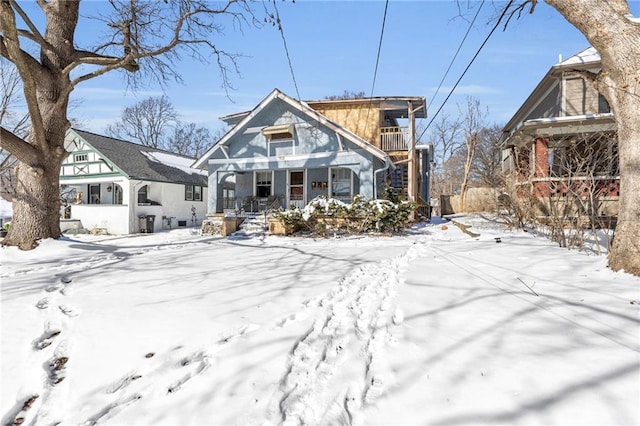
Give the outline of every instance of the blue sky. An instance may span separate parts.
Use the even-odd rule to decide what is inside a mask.
[[[459,0],[465,18],[459,17],[458,2],[437,0],[403,1],[391,0],[388,6],[374,96],[424,96],[430,104],[429,117],[435,113],[491,29],[491,20],[505,2]],[[371,92],[385,1],[317,1],[299,0],[294,3],[276,0],[301,99],[310,100],[341,93],[345,90]],[[468,94],[476,98],[489,110],[488,121],[503,124],[511,117],[551,66],[558,63],[560,54],[565,59],[590,46],[585,38],[553,9],[541,2],[533,13],[512,21],[505,32],[501,28],[494,33],[443,109],[454,115]],[[217,130],[223,124],[218,117],[252,108],[276,87],[293,97],[297,97],[280,33],[271,25],[260,29],[245,27],[243,32],[234,31],[231,22],[218,40],[219,48],[244,55],[239,61],[240,75],[232,75],[231,101],[222,88],[218,70],[214,64],[203,64],[185,59],[178,65],[185,84],[170,84],[165,91],[183,119]],[[79,85],[73,99],[81,99],[81,106],[71,114],[82,120],[85,129],[101,133],[106,124],[118,119],[122,108],[145,98],[162,94],[161,87],[148,86],[136,93],[126,91],[121,74],[112,73]],[[435,100],[430,102],[478,8],[482,3],[482,10]],[[637,17],[640,2],[633,0],[630,5]],[[94,37],[86,30],[77,36]],[[101,5],[95,1],[89,7]]]

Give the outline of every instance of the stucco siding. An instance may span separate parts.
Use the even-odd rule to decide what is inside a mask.
[[[264,157],[269,155],[269,140],[260,132],[263,127],[285,124],[294,124],[294,143],[293,154],[300,155],[339,149],[338,139],[334,132],[314,120],[310,120],[299,111],[292,108],[281,100],[276,100],[266,108],[258,113],[243,129],[238,129],[237,133],[230,139],[228,151],[231,158],[249,158]],[[214,158],[224,158],[218,155]]]

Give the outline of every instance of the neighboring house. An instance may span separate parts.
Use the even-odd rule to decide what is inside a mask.
[[[61,168],[60,183],[70,202],[64,215],[72,222],[81,221],[83,227],[90,230],[97,228],[112,234],[125,234],[199,225],[206,215],[207,183],[206,173],[190,167],[195,159],[153,148],[76,129],[67,131],[64,148],[70,153]]]
[[[421,97],[394,97],[300,102],[275,89],[252,110],[222,117],[231,128],[220,140],[195,163],[194,167],[207,168],[209,176],[209,192],[208,209],[210,215],[226,212],[263,211],[271,208],[295,206],[301,207],[317,196],[325,195],[348,203],[356,193],[368,198],[379,197],[389,184],[413,200],[428,199],[428,152],[415,147],[415,119],[426,117],[425,99]],[[407,122],[405,128],[398,125],[403,118]]]
[[[588,205],[589,214],[604,216],[616,216],[619,191],[619,181],[616,124],[606,99],[596,91],[592,84],[581,77],[581,72],[598,72],[601,67],[600,56],[594,48],[589,48],[551,68],[503,130],[503,171],[511,171],[521,194],[528,194],[547,201],[578,200],[582,207]],[[588,203],[581,202],[587,198],[591,198]]]

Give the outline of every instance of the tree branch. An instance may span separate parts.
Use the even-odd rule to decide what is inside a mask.
[[[6,49],[7,58],[14,63],[22,79],[25,98],[31,119],[35,139],[40,144],[40,148],[45,152],[47,148],[46,137],[41,113],[37,96],[37,81],[41,81],[47,77],[40,63],[20,48],[20,43],[16,23],[15,15],[9,1],[0,1],[0,28],[4,36],[3,40],[3,44]]]
[[[33,23],[29,17],[15,0],[9,0],[10,3],[14,10],[16,10],[19,15],[28,27],[30,32],[23,30],[18,30],[20,36],[26,37],[41,45],[42,48],[46,48],[48,50],[52,50],[52,46],[46,41],[37,28]]]
[[[30,166],[35,167],[39,166],[41,157],[38,150],[33,146],[3,127],[0,127],[0,147],[8,151],[21,162]]]

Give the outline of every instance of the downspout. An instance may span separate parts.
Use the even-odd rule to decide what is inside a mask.
[[[377,177],[378,173],[388,170],[392,164],[388,156],[385,159],[385,166],[379,169],[374,171],[374,178],[373,185],[374,199],[378,199],[377,190]]]

